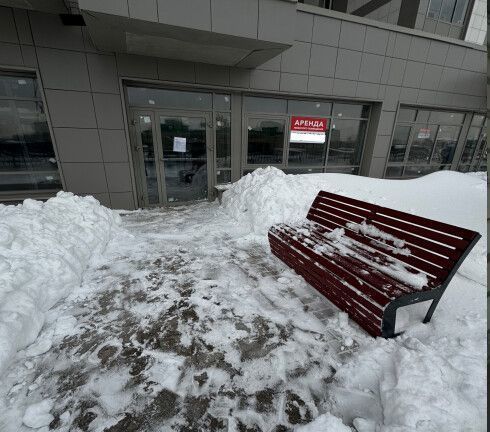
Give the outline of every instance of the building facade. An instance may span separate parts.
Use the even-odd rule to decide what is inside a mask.
[[[301,2],[290,0],[37,0],[23,1],[0,0],[0,202],[14,202],[29,197],[45,199],[62,189],[83,195],[91,194],[108,207],[129,209],[215,198],[216,186],[234,181],[258,167],[272,165],[290,173],[340,172],[381,178],[406,179],[445,169],[468,171],[486,170],[487,64],[486,37],[486,2],[479,0],[305,0]],[[291,122],[296,118],[325,120],[327,130],[320,139],[291,139]]]

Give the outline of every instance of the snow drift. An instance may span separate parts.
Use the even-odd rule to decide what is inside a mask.
[[[333,173],[325,174],[288,175],[273,167],[258,169],[242,178],[223,193],[222,204],[224,211],[241,225],[246,226],[252,232],[259,235],[263,242],[268,240],[266,234],[270,226],[279,223],[293,223],[304,220],[313,201],[320,190],[347,196],[477,231],[486,236],[486,177],[480,173],[463,174],[452,171],[440,171],[414,180],[388,180]],[[486,274],[479,269],[486,267],[486,238],[482,238],[465,261],[459,272],[474,279],[477,274],[477,283],[486,284]]]
[[[36,338],[43,325],[45,312],[61,299],[70,293],[74,287],[80,283],[83,272],[93,254],[102,251],[120,222],[120,216],[104,207],[94,197],[78,197],[71,193],[59,192],[56,197],[44,202],[27,199],[21,205],[13,206],[0,205],[0,374],[4,372],[15,353],[31,344]]]

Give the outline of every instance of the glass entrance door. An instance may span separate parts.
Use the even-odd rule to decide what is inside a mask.
[[[210,182],[210,171],[212,164],[207,162],[212,160],[212,150],[210,128],[212,126],[210,113],[192,113],[158,112],[159,151],[161,164],[160,169],[164,186],[165,202],[170,203],[200,200],[208,198],[208,186]]]
[[[134,154],[135,172],[138,188],[139,201],[140,206],[162,205],[207,199],[210,187],[214,184],[213,169],[213,150],[211,128],[211,113],[201,112],[194,112],[134,110],[132,114],[135,136]]]

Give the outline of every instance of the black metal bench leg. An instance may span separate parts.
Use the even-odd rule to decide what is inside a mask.
[[[387,307],[384,312],[383,316],[382,325],[382,337],[386,338],[390,338],[395,336],[396,313],[397,307],[396,308],[392,302]]]
[[[442,294],[441,294],[433,300],[431,304],[423,321],[423,323],[428,323],[431,319],[434,312],[442,296]]]

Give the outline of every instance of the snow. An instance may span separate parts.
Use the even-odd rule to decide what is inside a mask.
[[[120,213],[123,221],[91,199],[62,195],[44,204],[31,202],[17,207],[0,207],[0,226],[10,220],[9,230],[0,229],[0,266],[11,271],[13,261],[38,282],[27,284],[28,278],[0,275],[16,293],[28,286],[37,306],[29,310],[29,326],[38,312],[44,325],[36,341],[37,331],[7,357],[14,359],[0,380],[0,431],[5,432],[28,432],[32,426],[60,431],[155,430],[257,431],[282,430],[305,432],[478,432],[486,430],[486,176],[438,172],[416,180],[392,181],[337,174],[286,175],[272,167],[249,174],[225,190],[221,207],[218,203]],[[396,339],[372,338],[269,253],[266,234],[271,224],[301,222],[319,190],[326,190],[475,230],[483,236],[452,280],[429,325],[412,318],[421,313],[420,307],[399,312],[407,331]],[[342,248],[344,234],[341,229],[329,234],[331,242]],[[307,228],[299,236],[310,237]]]
[[[296,429],[296,432],[318,432],[322,431],[327,432],[352,432],[350,428],[343,424],[343,422],[338,418],[329,413],[327,413],[319,416],[312,422],[304,426],[301,426]]]
[[[79,197],[69,193],[60,192],[57,196],[44,203],[28,199],[20,205],[12,206],[0,205],[0,375],[5,370],[17,351],[26,347],[34,342],[45,321],[45,314],[51,307],[68,294],[80,283],[82,274],[93,254],[101,252],[111,237],[114,229],[119,223],[120,217],[102,206],[92,197]],[[37,356],[51,349],[51,339],[45,338],[30,346],[26,351],[27,356]]]
[[[34,428],[37,429],[41,427],[49,425],[54,418],[50,413],[55,403],[50,399],[46,399],[36,403],[28,406],[26,410],[22,420],[24,424],[30,428]]]

